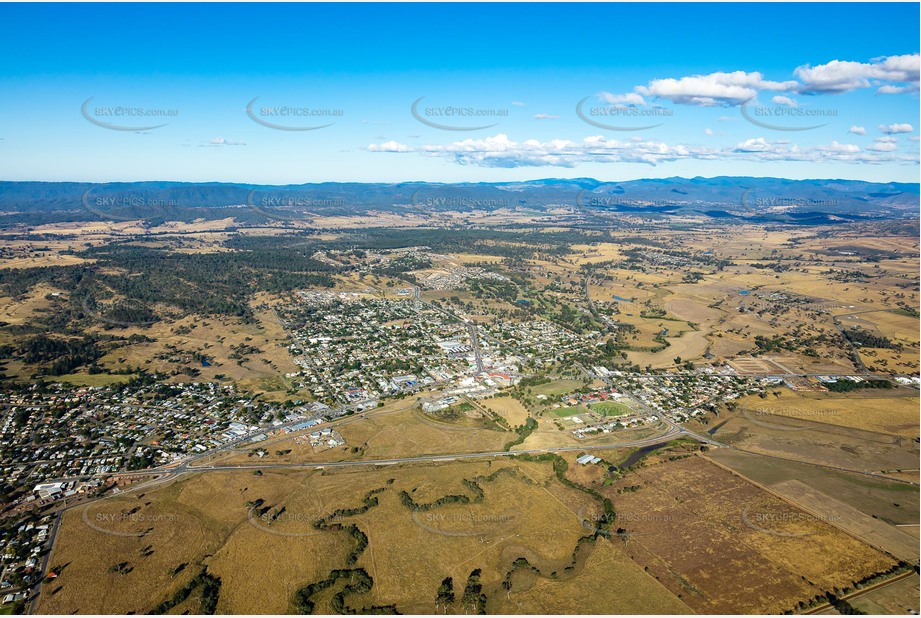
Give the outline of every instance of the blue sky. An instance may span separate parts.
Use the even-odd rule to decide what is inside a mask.
[[[287,183],[334,181],[501,181],[551,177],[591,177],[608,180],[677,176],[742,175],[917,182],[919,169],[919,6],[915,4],[362,4],[340,5],[244,4],[76,5],[0,4],[0,20],[7,26],[0,42],[0,178],[11,180],[131,181],[164,180]]]

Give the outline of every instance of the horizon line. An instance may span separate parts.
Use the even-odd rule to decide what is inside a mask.
[[[451,182],[418,180],[374,181],[330,180],[283,183],[265,183],[245,181],[230,181],[208,180],[196,181],[163,179],[94,181],[84,180],[16,180],[0,179],[0,183],[90,184],[121,184],[168,183],[194,185],[223,185],[268,186],[278,187],[330,184],[373,185],[410,185],[414,184],[447,186],[476,184],[483,185],[500,185],[521,184],[551,181],[589,181],[605,184],[611,184],[644,181],[737,179],[755,179],[782,180],[792,182],[860,182],[870,184],[892,184],[921,185],[921,179],[912,182],[895,180],[881,181],[867,180],[856,178],[829,177],[825,178],[804,178],[800,179],[781,176],[741,176],[731,175],[699,176],[642,177],[629,179],[603,180],[589,176],[567,177],[541,177],[524,180],[492,181],[455,181]]]

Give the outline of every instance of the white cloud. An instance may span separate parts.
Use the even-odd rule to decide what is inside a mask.
[[[541,120],[553,119],[557,119],[560,117],[556,115],[555,115],[540,113],[534,115],[534,119]]]
[[[399,153],[412,152],[413,148],[407,145],[391,140],[380,144],[369,144],[366,150],[373,152],[384,152]]]
[[[913,84],[906,86],[896,86],[887,84],[882,86],[877,89],[877,94],[901,94],[917,92],[919,91],[919,84]]]
[[[917,54],[885,57],[868,63],[835,60],[813,67],[806,65],[800,66],[793,73],[802,83],[797,91],[814,94],[838,94],[862,88],[869,88],[872,80],[910,84],[918,84],[921,70],[921,56]],[[895,94],[897,89],[890,88],[881,93]]]
[[[714,131],[710,128],[706,128],[704,131],[705,134],[709,136],[713,136],[714,135]]]
[[[897,145],[894,141],[888,140],[884,138],[879,138],[871,145],[867,147],[867,150],[877,152],[891,152],[897,150]]]
[[[899,94],[919,91],[919,73],[921,69],[921,54],[904,55],[876,58],[867,63],[835,60],[817,66],[803,65],[796,68],[793,73],[798,80],[774,81],[765,79],[760,72],[733,71],[650,80],[647,85],[636,86],[633,92],[623,94],[599,93],[598,97],[613,105],[648,105],[647,98],[670,101],[675,104],[709,107],[724,107],[737,106],[754,99],[762,91],[808,94],[839,94],[876,85],[878,94]],[[776,95],[772,97],[773,104],[798,107],[797,101],[789,96]],[[721,116],[720,121],[737,120],[728,116]]]
[[[245,146],[246,144],[242,142],[232,140],[222,137],[217,137],[210,139],[207,145],[212,146]]]
[[[677,79],[672,78],[651,80],[647,86],[638,86],[635,90],[641,94],[652,97],[667,99],[675,103],[702,106],[726,106],[739,105],[755,97],[760,90],[786,91],[798,86],[795,81],[779,82],[765,80],[759,72],[736,71],[731,73],[719,72],[703,75],[688,76]]]
[[[864,127],[855,125],[849,129],[848,133],[858,135],[864,135],[866,134],[866,130]]]
[[[779,105],[784,105],[795,108],[798,107],[798,103],[794,100],[788,97],[779,95],[772,98],[772,102]]]
[[[730,160],[760,162],[770,161],[863,163],[874,164],[891,162],[918,165],[919,153],[902,154],[895,152],[895,144],[881,139],[874,143],[874,148],[863,150],[857,145],[833,141],[829,144],[799,145],[786,140],[770,140],[760,137],[743,140],[733,146],[721,147],[667,143],[662,141],[636,137],[623,141],[602,136],[589,136],[580,141],[557,139],[544,142],[534,139],[519,141],[512,140],[505,133],[489,137],[473,138],[446,144],[425,145],[417,149],[393,142],[369,145],[367,149],[374,152],[417,152],[422,156],[446,158],[458,164],[495,168],[538,167],[557,167],[572,168],[585,163],[638,163],[652,165],[683,160]]]
[[[736,150],[742,152],[763,152],[768,150],[771,148],[771,144],[763,138],[758,137],[746,140],[736,145]]]
[[[606,92],[601,92],[598,97],[611,104],[622,104],[641,105],[645,106],[646,102],[643,97],[636,93],[617,94],[613,94]]]
[[[512,105],[515,106],[523,107],[527,105],[523,102],[519,101],[512,101]]]
[[[914,130],[912,125],[907,123],[895,123],[897,124],[885,125],[880,125],[879,128],[883,133],[889,134],[906,133],[910,133]]]

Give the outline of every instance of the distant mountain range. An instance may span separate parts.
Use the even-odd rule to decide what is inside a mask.
[[[33,182],[0,182],[0,225],[27,224],[95,219],[111,220],[144,219],[152,221],[167,220],[215,219],[233,216],[242,221],[356,214],[378,211],[424,214],[433,212],[514,209],[540,212],[563,209],[577,215],[589,216],[610,213],[628,213],[658,218],[696,214],[719,219],[800,224],[822,224],[867,219],[917,218],[919,214],[919,183],[876,183],[848,180],[793,180],[749,177],[675,178],[606,182],[590,179],[546,179],[523,182],[434,184],[417,182],[395,183],[326,183],[276,186],[220,183],[145,182],[125,183]]]

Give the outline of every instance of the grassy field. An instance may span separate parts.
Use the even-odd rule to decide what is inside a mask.
[[[757,407],[722,413],[713,437],[723,443],[755,453],[849,470],[870,471],[886,474],[890,472],[917,470],[917,445],[899,436],[874,432],[812,420],[788,418],[784,416],[760,413]]]
[[[626,530],[625,551],[698,613],[780,613],[813,596],[893,566],[894,560],[816,518],[810,517],[776,497],[698,457],[646,465],[607,489],[637,487],[616,497],[619,525]]]
[[[730,468],[760,484],[768,487],[793,480],[797,480],[817,490],[832,496],[866,515],[893,526],[917,523],[917,512],[919,508],[919,493],[917,489],[907,484],[871,478],[847,472],[819,468],[805,464],[762,457],[757,455],[721,449],[707,455],[715,461]],[[913,528],[900,526],[899,530],[910,532]],[[918,480],[916,471],[914,481]]]
[[[584,382],[578,380],[564,379],[559,380],[554,380],[547,383],[529,387],[533,394],[538,395],[544,395],[548,397],[558,397],[572,392],[584,386]]]
[[[838,499],[817,490],[796,479],[772,485],[771,488],[785,498],[823,520],[830,522],[854,536],[881,550],[908,562],[915,560],[918,556],[918,540],[888,524],[861,512]]]
[[[130,375],[90,374],[82,372],[66,375],[56,376],[55,380],[65,383],[71,384],[77,386],[102,386],[127,382],[134,376]]]
[[[594,412],[607,416],[620,416],[629,414],[633,412],[629,407],[623,404],[612,402],[601,402],[599,403],[589,404],[589,409]]]
[[[567,418],[588,412],[588,409],[583,406],[579,405],[577,406],[563,407],[550,410],[550,413],[554,416],[561,418]]]
[[[586,532],[580,518],[594,499],[555,480],[549,463],[499,461],[366,470],[360,473],[285,473],[269,471],[258,477],[249,472],[221,472],[195,476],[138,496],[124,495],[90,506],[85,519],[78,508],[66,514],[50,563],[64,566],[58,579],[44,588],[37,610],[43,613],[144,613],[173,595],[205,567],[209,576],[221,578],[216,613],[290,613],[296,592],[305,585],[325,579],[333,569],[361,568],[374,580],[370,591],[345,598],[351,608],[394,605],[403,613],[433,613],[437,588],[445,577],[452,577],[458,598],[448,613],[464,613],[460,597],[469,575],[478,569],[488,613],[560,611],[583,613],[686,613],[689,608],[629,558],[621,545],[604,540],[579,544]],[[335,516],[325,529],[312,524],[339,509],[362,507],[360,514]],[[446,495],[468,495],[473,501],[430,507]],[[314,598],[317,614],[330,612],[330,596],[321,593]],[[175,610],[201,611],[201,601],[194,595]],[[348,530],[357,528],[367,541],[357,545]],[[469,484],[475,482],[482,496],[477,499]],[[527,559],[527,569],[514,566]]]
[[[495,397],[479,401],[481,405],[501,416],[513,427],[523,425],[529,417],[528,410],[517,400],[511,397]]]
[[[764,400],[754,396],[743,398],[738,403],[749,411],[749,417],[769,424],[775,417],[783,417],[895,435],[910,437],[918,435],[918,417],[919,399],[916,395],[917,391],[906,389],[896,391],[884,390],[867,390],[840,394],[834,393],[794,392],[784,388],[777,397],[773,395]]]

